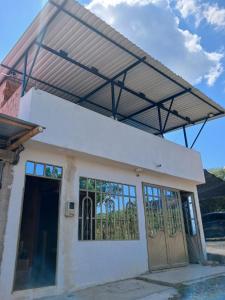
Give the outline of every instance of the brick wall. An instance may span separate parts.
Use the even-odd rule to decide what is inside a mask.
[[[11,116],[16,117],[18,114],[19,108],[19,104],[21,89],[20,84],[11,80],[5,80],[0,87],[0,113],[6,114]]]

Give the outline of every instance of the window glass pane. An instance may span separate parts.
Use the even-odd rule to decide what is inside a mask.
[[[26,174],[32,174],[30,175],[34,174],[34,165],[36,165],[32,162],[28,162],[30,161],[26,162],[26,171],[25,169]]]
[[[106,182],[104,180],[102,183],[102,192],[106,192]]]
[[[111,193],[115,195],[116,194],[118,194],[118,184],[114,183],[112,183],[111,188]]]
[[[101,181],[100,180],[96,180],[96,191],[100,191],[99,192],[101,191]]]
[[[118,184],[118,194],[121,195],[123,191],[123,189],[122,184]]]
[[[153,195],[153,189],[152,188],[148,186],[147,189],[147,194],[149,195]]]
[[[57,169],[57,176],[58,178],[62,178],[62,167],[56,167]]]
[[[130,196],[135,197],[136,195],[136,191],[134,186],[130,186]]]
[[[192,230],[192,234],[193,236],[197,234],[197,230],[195,221],[193,218],[191,221]]]
[[[153,194],[154,196],[158,196],[159,194],[159,189],[157,188],[153,188]]]
[[[62,168],[54,166],[53,165],[52,177],[57,178],[61,178],[62,176]]]
[[[44,165],[42,164],[37,163],[36,166],[35,170],[35,174],[38,176],[43,176],[44,174]]]
[[[93,179],[88,179],[87,182],[87,189],[90,190],[95,190],[95,180]]]
[[[52,177],[53,170],[53,166],[49,165],[46,165],[45,174],[45,176],[50,177]]]
[[[123,185],[123,194],[127,196],[129,195],[129,187],[127,185]]]
[[[83,177],[81,177],[80,180],[80,189],[87,189],[87,179]]]

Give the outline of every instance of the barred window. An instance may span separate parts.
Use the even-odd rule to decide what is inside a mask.
[[[78,236],[79,240],[135,240],[139,238],[138,229],[137,209],[136,198],[136,190],[135,186],[111,182],[88,178],[80,177],[79,211],[79,225]]]

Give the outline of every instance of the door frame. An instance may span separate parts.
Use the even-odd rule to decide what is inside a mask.
[[[181,190],[180,193],[181,194],[189,194],[189,197],[190,195],[192,199],[193,211],[195,219],[196,227],[196,233],[198,246],[198,250],[199,262],[204,264],[205,260],[203,252],[203,248],[201,238],[201,234],[200,230],[199,221],[200,221],[198,217],[196,205],[196,197],[194,192],[192,191]],[[182,202],[182,196],[181,198],[181,204]],[[185,233],[187,236],[186,232]]]
[[[52,286],[53,287],[57,286],[58,282],[59,259],[59,236],[60,232],[59,228],[60,224],[60,211],[61,205],[62,189],[62,185],[63,175],[61,179],[56,179],[49,177],[44,177],[27,174],[26,175],[25,168],[24,169],[24,179],[23,190],[21,199],[21,206],[19,214],[19,224],[17,234],[16,253],[13,270],[13,280],[12,282],[11,293],[15,293],[17,292],[31,290],[29,289],[17,290],[15,290],[16,271],[18,254],[19,247],[20,233],[22,220],[25,191],[26,184],[27,180],[27,176],[31,177],[42,178],[50,180],[59,181],[59,189],[58,206],[58,210],[57,231],[57,245],[56,250],[57,248],[56,259],[56,263],[55,280],[55,284],[53,285],[39,287],[35,288],[36,287],[30,288],[32,289],[36,289],[47,288]],[[37,164],[38,163],[40,163],[36,161],[31,161]],[[44,163],[42,164],[47,164],[51,165],[51,163]],[[25,161],[25,166],[27,162],[28,161]],[[63,166],[62,169],[63,171]]]
[[[148,267],[150,272],[158,270],[169,269],[175,268],[177,267],[181,267],[189,264],[189,262],[187,246],[186,236],[184,222],[184,218],[182,208],[181,195],[180,193],[181,191],[175,188],[161,185],[153,184],[146,182],[142,182],[142,196],[144,209],[145,223],[146,243],[147,250],[148,256]],[[178,194],[179,208],[180,213],[182,222],[181,221],[183,238],[185,252],[187,260],[187,262],[185,263],[179,263],[171,266],[171,265],[161,268],[155,268],[151,266],[150,256],[148,242],[148,229],[146,219],[146,215],[144,193],[144,186],[149,186],[154,188],[165,189],[176,192]],[[168,239],[167,234],[165,234],[165,238],[166,240]],[[166,247],[168,250],[168,245],[166,241]],[[165,204],[163,200],[163,207],[165,207]],[[163,215],[165,215],[165,210],[163,210]],[[165,199],[164,196],[163,199]]]

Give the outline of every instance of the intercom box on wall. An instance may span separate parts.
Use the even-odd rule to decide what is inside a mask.
[[[75,214],[75,203],[73,202],[67,201],[65,204],[65,216],[68,217],[73,217]]]

